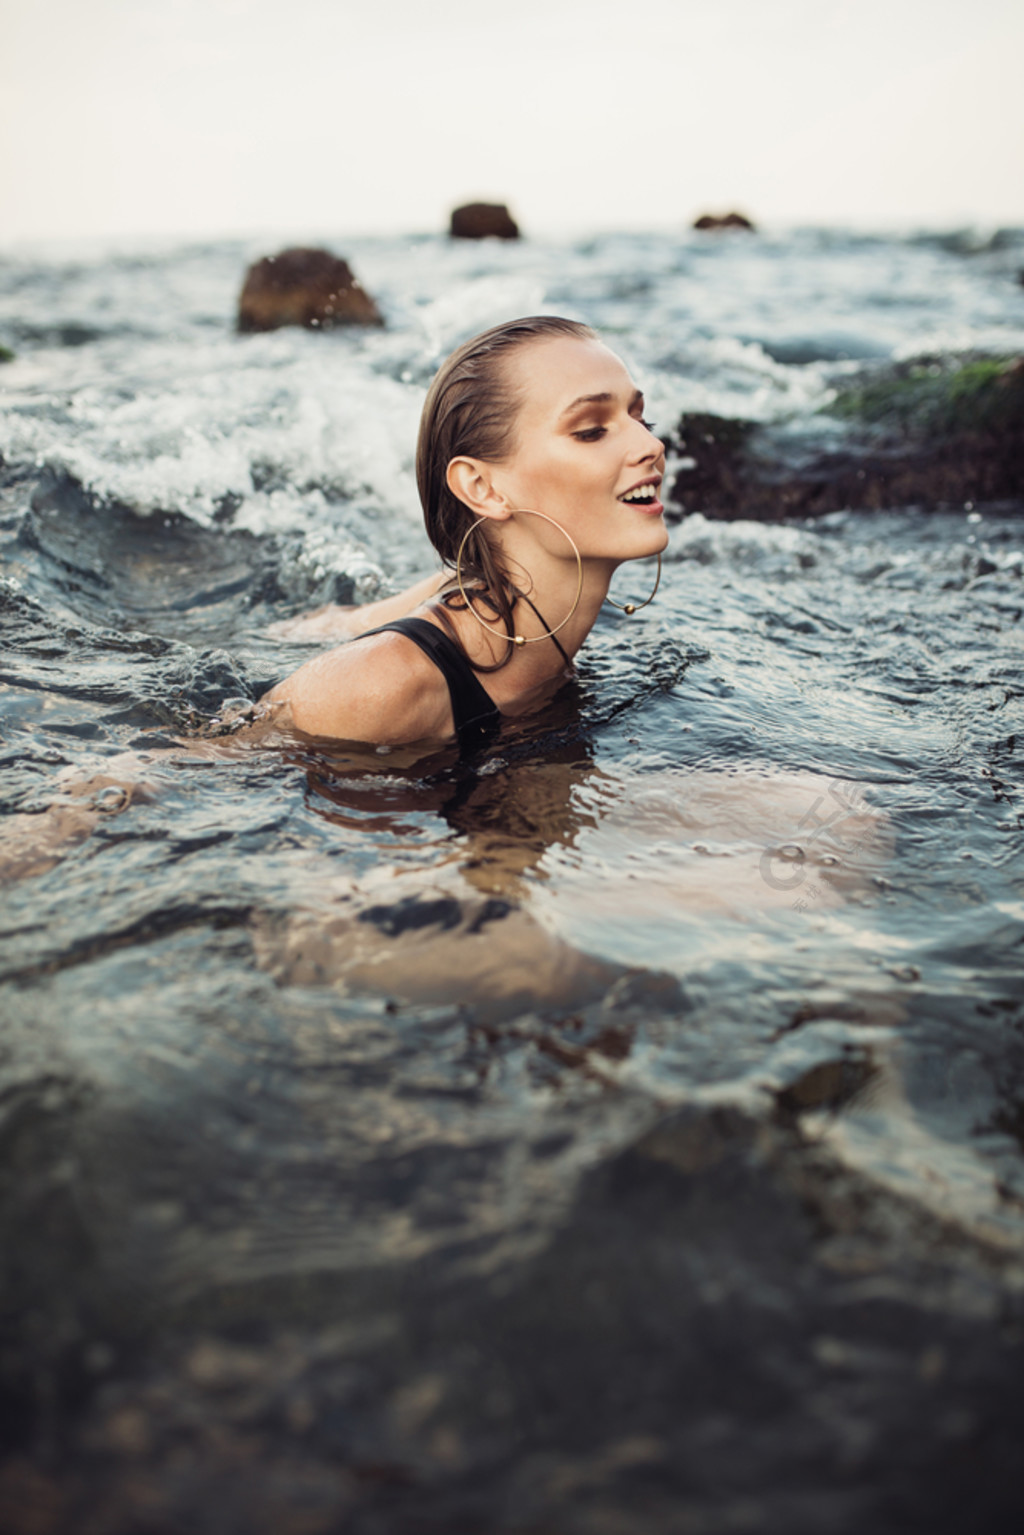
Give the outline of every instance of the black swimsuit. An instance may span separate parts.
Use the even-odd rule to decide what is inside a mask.
[[[455,729],[461,752],[465,755],[487,744],[497,733],[501,723],[501,713],[480,682],[463,650],[438,626],[427,620],[407,617],[380,626],[368,633],[398,632],[412,640],[434,663],[444,676],[449,691]]]

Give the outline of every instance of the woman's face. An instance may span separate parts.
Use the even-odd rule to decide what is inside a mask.
[[[659,553],[668,542],[659,490],[665,467],[665,447],[643,420],[644,399],[621,361],[598,341],[554,336],[533,342],[513,353],[508,365],[521,402],[510,456],[494,468],[493,481],[512,505],[544,513],[566,528],[585,558],[621,561]]]

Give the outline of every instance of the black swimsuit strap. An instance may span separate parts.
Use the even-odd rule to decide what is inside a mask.
[[[557,637],[556,633],[552,631],[540,611],[524,592],[521,597],[531,608],[540,621],[547,633],[546,637],[550,638],[555,645],[567,666],[571,669],[572,665],[569,657]]]
[[[501,722],[501,714],[493,700],[483,687],[461,647],[439,627],[428,620],[409,617],[384,624],[368,632],[374,634],[389,631],[401,633],[411,640],[431,659],[441,672],[448,686],[455,728],[461,751],[465,753],[483,746],[496,734]]]

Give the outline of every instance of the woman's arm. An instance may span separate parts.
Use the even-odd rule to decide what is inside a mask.
[[[361,606],[328,604],[305,615],[276,623],[268,627],[268,634],[275,638],[303,641],[320,641],[335,638],[355,638],[383,624],[408,615],[435,595],[450,577],[449,572],[436,572],[396,595]]]
[[[248,743],[291,728],[304,735],[375,745],[439,744],[451,738],[454,728],[448,687],[436,665],[402,634],[389,632],[318,655],[265,695],[264,702],[276,705],[245,732],[225,739],[181,740],[177,750],[122,753],[96,763],[101,770],[83,778],[70,771],[57,777],[53,802],[42,812],[9,814],[0,824],[0,884],[44,873],[89,836],[99,822],[128,809],[132,803],[156,797],[160,760],[229,759]]]

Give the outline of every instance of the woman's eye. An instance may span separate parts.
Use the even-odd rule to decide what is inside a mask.
[[[656,424],[655,422],[640,418],[640,423],[649,431],[653,431]]]
[[[578,440],[589,442],[597,441],[605,434],[606,428],[602,426],[596,426],[591,428],[582,430],[574,433],[573,436]]]

